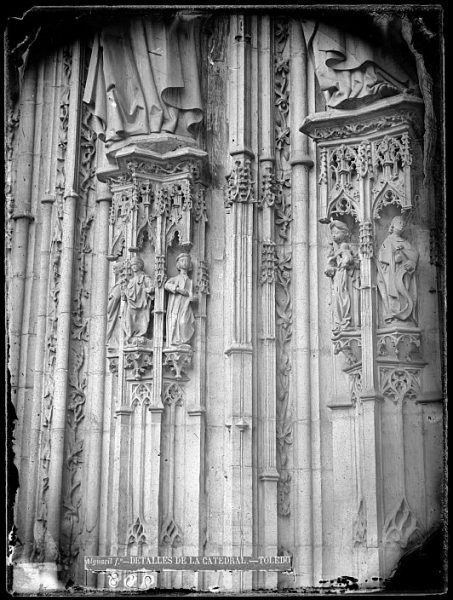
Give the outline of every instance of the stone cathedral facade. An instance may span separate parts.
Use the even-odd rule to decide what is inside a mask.
[[[17,45],[17,29],[10,28],[6,139],[6,206],[5,235],[11,471],[8,526],[14,532],[13,585],[38,564],[61,584],[108,588],[107,578],[84,571],[84,556],[291,556],[293,571],[162,571],[157,576],[157,587],[234,591],[321,587],[323,581],[347,574],[363,585],[388,579],[401,557],[441,526],[443,494],[443,337],[444,323],[441,17],[438,11],[313,10],[302,6],[286,10],[158,10],[154,8],[78,11],[47,22],[45,11],[28,14],[27,43]]]

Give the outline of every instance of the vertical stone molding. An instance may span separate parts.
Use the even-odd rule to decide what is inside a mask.
[[[291,167],[292,240],[293,338],[293,374],[295,389],[297,389],[297,402],[294,406],[293,446],[292,451],[293,456],[291,489],[293,523],[305,531],[304,539],[294,544],[293,562],[297,574],[295,580],[296,585],[313,585],[313,504],[312,485],[311,394],[311,374],[310,353],[311,343],[310,320],[310,273],[309,251],[310,213],[310,171],[314,164],[313,158],[309,155],[308,138],[305,133],[300,134],[299,125],[308,113],[307,65],[308,57],[305,42],[300,23],[292,19],[290,23],[289,34],[291,58],[290,63],[291,81],[290,85],[291,125],[290,139],[291,143],[290,163]]]
[[[230,105],[230,142],[231,168],[227,178],[225,206],[226,212],[225,220],[227,247],[225,275],[230,287],[225,316],[225,337],[226,373],[225,396],[228,400],[225,407],[224,469],[228,476],[224,489],[224,505],[228,515],[223,524],[223,552],[234,555],[247,555],[253,547],[252,445],[252,433],[251,429],[252,407],[253,347],[252,343],[253,253],[253,219],[256,190],[255,176],[256,170],[255,156],[251,148],[252,40],[256,34],[252,28],[252,19],[248,16],[237,14],[230,17],[231,45],[231,75],[229,83]],[[231,576],[231,589],[240,592],[250,590],[252,586],[251,573],[232,572]]]

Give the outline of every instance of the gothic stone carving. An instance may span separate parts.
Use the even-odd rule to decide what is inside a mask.
[[[84,101],[89,105],[93,115],[93,126],[100,138],[107,143],[142,134],[165,132],[193,136],[196,126],[202,119],[202,104],[197,59],[197,21],[177,14],[173,19],[135,17],[127,19],[119,24],[109,24],[95,37],[84,96]]]
[[[325,23],[304,20],[302,26],[308,48],[312,57],[317,78],[325,97],[326,103],[329,108],[351,109],[366,105],[373,101],[400,93],[409,89],[416,89],[416,85],[392,56],[383,49],[378,49],[372,46],[363,39],[356,38],[350,34],[346,35],[338,28]]]
[[[192,364],[193,351],[189,348],[184,348],[186,349],[174,350],[163,349],[163,367],[174,375],[175,379],[180,380],[185,374],[186,370],[190,368]]]
[[[359,289],[360,285],[359,264],[355,250],[350,243],[350,231],[346,224],[340,221],[332,221],[330,226],[333,242],[331,251],[328,258],[327,268],[325,274],[333,280],[333,333],[337,334],[349,328],[359,326]]]
[[[377,282],[382,304],[382,316],[385,323],[404,322],[416,322],[415,314],[416,310],[417,296],[416,284],[414,275],[417,265],[419,254],[403,236],[405,223],[401,215],[393,218],[389,230],[389,234],[382,244],[378,255],[376,264],[378,269]]]
[[[361,345],[362,345],[360,333],[357,335],[353,335],[343,336],[340,338],[333,340],[334,354],[344,353],[343,354],[346,360],[346,369],[361,362],[362,356]]]
[[[381,139],[373,142],[374,179],[372,192],[374,206],[373,210],[375,218],[379,219],[381,212],[387,205],[399,205],[404,212],[412,208],[411,200],[410,177],[408,180],[405,173],[409,171],[412,161],[412,154],[409,135],[406,131],[397,136],[385,136]]]
[[[126,287],[127,281],[129,279],[128,266],[125,261],[121,261],[113,265],[113,268],[115,282],[109,292],[107,308],[107,327],[106,340],[109,346],[117,347],[119,342],[118,336],[119,332],[119,327],[118,327],[121,309],[121,299]]]
[[[122,294],[125,305],[123,326],[127,342],[132,342],[137,339],[145,343],[148,338],[148,329],[150,324],[152,300],[154,293],[154,282],[144,271],[144,263],[142,259],[138,257],[133,257],[130,262],[133,273],[126,286]]]
[[[125,377],[135,379],[140,379],[151,374],[153,362],[152,351],[141,348],[133,351],[126,349],[124,355],[125,361],[124,368],[131,373]]]
[[[395,403],[401,404],[405,400],[419,398],[421,388],[420,379],[420,369],[409,368],[401,366],[402,367],[380,367],[380,386],[383,396],[389,398]]]
[[[383,534],[383,543],[386,545],[391,544],[395,544],[399,545],[401,549],[405,549],[410,543],[418,541],[422,535],[422,529],[416,518],[413,514],[407,502],[406,498],[402,498],[400,502],[389,515],[384,523]]]
[[[243,158],[235,161],[234,166],[230,174],[226,177],[227,181],[227,186],[225,192],[225,207],[228,213],[229,212],[233,203],[237,202],[241,203],[254,202],[254,185],[251,167],[251,160],[248,158]]]
[[[378,352],[380,357],[390,360],[406,363],[410,363],[416,360],[421,360],[420,348],[421,344],[420,332],[416,331],[413,332],[401,330],[389,331],[382,331],[378,335]]]
[[[193,291],[193,282],[188,276],[188,272],[191,268],[191,262],[190,255],[186,253],[181,253],[176,260],[176,265],[179,272],[177,276],[169,278],[165,284],[165,290],[169,291],[167,306],[166,329],[166,348],[171,349],[185,348],[190,348],[189,344],[193,336],[195,330],[194,325],[195,320],[191,304],[196,300]]]
[[[266,206],[270,207],[274,206],[277,190],[275,175],[272,167],[268,166],[263,169],[263,171],[261,174],[261,180],[260,193],[257,204],[260,208]]]
[[[267,283],[272,284],[275,280],[276,256],[275,246],[275,242],[271,241],[263,241],[261,249],[261,270],[260,283],[263,284]]]

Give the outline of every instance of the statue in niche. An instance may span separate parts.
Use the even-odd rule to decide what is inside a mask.
[[[389,234],[381,245],[377,259],[377,285],[382,301],[384,323],[389,324],[399,321],[416,321],[415,312],[417,297],[416,283],[414,275],[418,260],[419,254],[403,236],[406,225],[405,221],[401,216],[397,216],[392,219],[389,229]]]
[[[117,323],[120,315],[121,301],[123,290],[125,284],[124,269],[124,263],[120,262],[114,265],[113,268],[115,283],[109,291],[107,309],[107,334],[106,338],[107,342],[110,346],[117,346],[118,342]]]
[[[121,23],[109,24],[95,38],[92,50],[83,100],[90,108],[93,118],[93,127],[99,138],[107,144],[137,135],[163,132],[194,137],[197,124],[202,120],[202,107],[198,62],[197,20],[195,16],[179,14],[171,18],[166,15],[125,18]]]
[[[351,234],[347,225],[341,221],[333,220],[330,224],[331,235],[333,241],[332,250],[329,256],[325,274],[333,280],[333,333],[337,334],[343,330],[349,328],[359,326],[359,308],[360,270],[359,261],[350,241]]]
[[[302,25],[307,47],[313,61],[317,78],[326,100],[326,105],[331,108],[354,109],[380,99],[404,92],[412,92],[418,88],[413,80],[402,68],[395,59],[379,47],[373,47],[366,41],[353,36],[336,27],[323,23],[304,21]]]
[[[189,343],[195,331],[194,324],[195,320],[191,304],[197,299],[193,294],[193,281],[188,277],[188,273],[192,268],[190,255],[186,253],[178,254],[176,264],[179,274],[174,277],[169,278],[165,284],[165,289],[169,292],[167,305],[166,320],[166,348],[190,349]]]
[[[152,303],[155,291],[154,281],[144,271],[144,261],[138,256],[131,259],[130,264],[131,264],[132,276],[122,292],[122,298],[125,303],[123,327],[127,344],[135,341],[146,343],[148,329],[150,324]]]

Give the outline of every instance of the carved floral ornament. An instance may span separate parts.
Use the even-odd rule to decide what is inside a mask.
[[[229,212],[234,202],[235,203],[244,203],[255,202],[254,193],[254,183],[250,158],[245,157],[245,158],[236,159],[230,174],[226,177],[227,181],[227,185],[225,189],[225,209]]]

